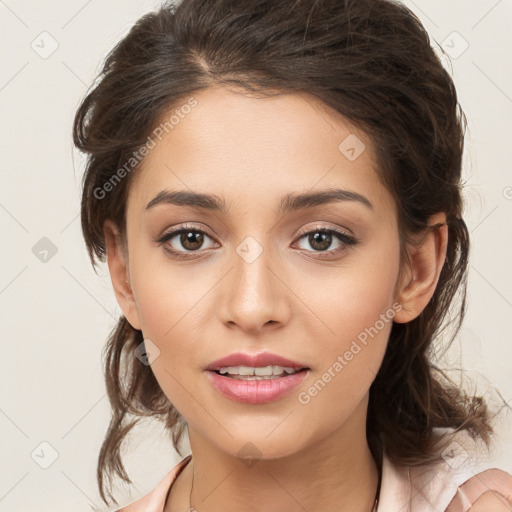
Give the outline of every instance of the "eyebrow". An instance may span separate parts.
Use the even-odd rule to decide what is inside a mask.
[[[373,205],[367,198],[356,192],[335,188],[320,191],[294,194],[288,194],[282,197],[275,214],[286,214],[291,212],[331,203],[335,202],[350,201],[355,201],[361,203],[373,211]],[[228,212],[225,200],[215,195],[183,190],[171,192],[167,190],[162,190],[147,204],[146,211],[160,204],[171,204],[181,206],[195,207],[223,214]]]

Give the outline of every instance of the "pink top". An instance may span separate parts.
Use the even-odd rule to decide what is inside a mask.
[[[384,456],[382,467],[381,482],[377,512],[467,512],[480,496],[490,490],[496,492],[503,502],[512,508],[512,475],[498,468],[490,468],[478,457],[474,443],[465,432],[459,432],[442,452],[443,460],[433,465],[409,466],[398,466],[392,463]],[[189,454],[175,466],[151,492],[115,512],[163,512],[167,498],[173,483],[179,474],[192,458]]]

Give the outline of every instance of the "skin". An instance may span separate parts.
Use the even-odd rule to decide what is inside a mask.
[[[378,178],[371,140],[340,115],[311,96],[297,93],[263,99],[219,86],[193,95],[199,104],[152,149],[133,178],[127,200],[127,239],[119,239],[117,227],[110,221],[105,222],[108,263],[116,298],[130,324],[157,345],[161,353],[150,365],[164,393],[186,419],[193,458],[173,484],[164,511],[187,511],[193,473],[192,506],[201,512],[308,511],[370,512],[377,489],[379,471],[368,447],[365,431],[369,388],[382,363],[392,323],[387,323],[308,404],[299,403],[298,394],[309,389],[361,333],[397,302],[401,307],[393,321],[408,322],[421,312],[433,294],[445,256],[447,236],[446,226],[428,233],[417,247],[409,248],[411,263],[400,275],[399,239],[395,200]],[[216,359],[237,351],[259,353],[266,349],[310,366],[306,381],[288,395],[272,403],[253,405],[239,403],[222,396],[210,383],[203,369]],[[371,201],[372,209],[356,201],[342,201],[278,216],[274,210],[284,194],[323,190],[334,187],[356,192]],[[225,199],[229,212],[223,215],[189,207],[161,204],[145,212],[145,206],[163,189],[208,192]],[[186,222],[207,233],[195,252],[181,244],[179,234],[165,244],[190,256],[187,260],[173,257],[153,240]],[[303,233],[315,233],[318,225],[355,235],[359,242],[349,247],[333,236],[326,250]],[[337,147],[349,134],[355,134],[367,149],[352,162]],[[235,250],[248,235],[254,238],[264,251],[249,264]],[[261,458],[250,467],[236,455],[248,442],[255,446]],[[445,222],[444,213],[433,217],[430,223]],[[341,252],[327,257],[321,253],[342,247]]]

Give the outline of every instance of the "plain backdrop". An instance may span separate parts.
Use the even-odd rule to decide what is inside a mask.
[[[2,338],[0,416],[0,511],[17,512],[32,510],[43,512],[106,510],[96,487],[96,461],[109,418],[109,407],[102,375],[101,352],[107,336],[120,313],[105,265],[97,276],[90,265],[80,231],[79,202],[84,159],[72,148],[71,127],[75,109],[99,70],[104,56],[141,15],[157,7],[160,2],[149,0],[71,0],[65,1],[0,0],[0,35],[1,61],[0,80],[1,158],[0,217],[2,244],[0,274],[0,306]],[[468,313],[462,330],[444,360],[448,366],[462,366],[491,402],[509,412],[512,404],[512,228],[512,180],[511,165],[512,125],[511,0],[418,0],[404,2],[420,17],[435,44],[442,45],[452,58],[447,62],[469,123],[464,163],[466,215],[472,239]],[[180,459],[157,422],[148,422],[131,437],[125,464],[135,486],[118,488],[117,496],[120,506],[148,493]],[[512,471],[511,413],[507,413],[499,426],[494,457],[503,468]],[[488,386],[497,386],[500,396]]]

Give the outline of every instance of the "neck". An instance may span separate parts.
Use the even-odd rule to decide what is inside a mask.
[[[318,512],[372,512],[378,487],[379,471],[367,444],[364,425],[361,430],[361,421],[351,421],[317,442],[287,456],[273,459],[256,458],[249,462],[220,450],[189,425],[189,435],[193,458],[182,472],[180,485],[175,487],[180,478],[175,481],[164,512],[179,510],[203,512],[253,512],[261,510],[268,512],[302,512],[306,510]]]

